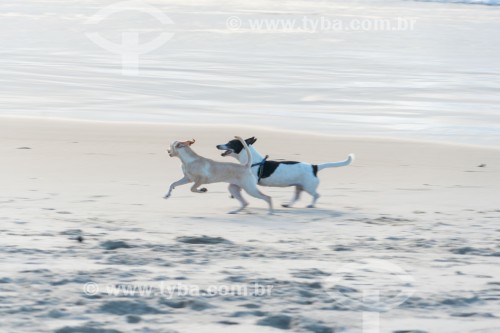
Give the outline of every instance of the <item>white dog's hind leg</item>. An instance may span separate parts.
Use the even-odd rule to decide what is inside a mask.
[[[282,204],[282,207],[286,207],[286,208],[294,206],[292,205],[299,200],[302,192],[303,190],[302,186],[298,185],[295,187],[295,191],[293,199],[288,203]]]
[[[228,188],[230,193],[231,193],[232,197],[236,198],[239,202],[240,202],[241,206],[239,209],[232,211],[229,212],[229,214],[235,214],[241,211],[248,206],[248,202],[242,197],[241,192],[241,188],[238,186],[234,184],[230,184]]]
[[[320,196],[317,192],[313,194],[310,194],[313,196],[313,200],[312,200],[311,204],[308,205],[307,208],[315,208],[316,203],[318,199]]]
[[[314,208],[317,201],[320,196],[317,192],[317,188],[319,184],[319,180],[315,182],[311,183],[304,186],[304,190],[308,193],[313,197],[313,199],[310,205],[307,206],[307,208]]]
[[[169,198],[173,190],[174,189],[178,186],[184,185],[190,183],[191,181],[188,177],[184,176],[183,178],[171,184],[169,190],[165,195],[164,198],[167,199]]]

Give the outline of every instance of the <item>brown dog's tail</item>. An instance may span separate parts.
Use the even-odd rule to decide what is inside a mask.
[[[253,163],[252,158],[252,156],[248,146],[246,142],[241,137],[237,136],[234,137],[239,140],[242,144],[247,154],[247,162],[245,165],[246,167],[250,169]]]

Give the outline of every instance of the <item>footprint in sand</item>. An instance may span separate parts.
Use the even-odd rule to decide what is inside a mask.
[[[221,321],[216,322],[223,325],[238,325],[239,323],[231,321],[223,320]]]
[[[117,315],[134,315],[157,314],[161,314],[166,312],[153,307],[142,301],[132,301],[125,300],[121,301],[109,301],[101,305],[99,309],[102,313],[107,313]]]
[[[256,325],[264,326],[268,326],[281,329],[291,329],[292,319],[290,316],[286,315],[272,315],[274,316],[269,316],[265,318],[258,321]]]
[[[196,236],[192,237],[188,236],[178,237],[176,239],[178,242],[190,244],[203,244],[207,245],[220,244],[231,244],[233,243],[221,237],[211,237],[203,235],[204,236],[198,237]]]
[[[66,326],[64,327],[56,330],[55,333],[71,333],[82,332],[103,333],[121,333],[123,332],[114,329],[98,328],[90,326]]]

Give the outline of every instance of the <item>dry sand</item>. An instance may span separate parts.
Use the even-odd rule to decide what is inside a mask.
[[[349,138],[305,135],[248,128],[128,124],[1,118],[0,125],[2,235],[0,249],[3,260],[0,281],[1,332],[279,332],[281,328],[306,332],[360,332],[363,308],[340,301],[325,291],[336,291],[356,300],[368,284],[380,291],[381,298],[408,287],[414,292],[403,304],[380,315],[381,332],[416,330],[431,332],[499,332],[499,280],[500,151],[495,149],[366,138]],[[170,183],[181,176],[179,161],[165,154],[169,141],[196,138],[195,151],[208,157],[225,161],[214,147],[237,135],[259,137],[255,147],[272,158],[307,161],[315,163],[342,160],[350,152],[357,154],[353,166],[322,171],[318,209],[304,209],[310,198],[305,196],[293,210],[279,207],[292,196],[292,188],[260,188],[275,199],[276,215],[267,216],[264,202],[251,198],[248,210],[238,215],[226,215],[238,202],[229,198],[225,183],[209,185],[207,194],[192,194],[187,186],[178,188],[167,202],[162,197]],[[212,297],[154,295],[144,296],[109,295],[103,286],[130,283],[145,285],[246,285],[256,282],[273,287],[271,294],[262,297],[217,295]],[[404,282],[368,269],[334,287],[330,280],[344,265],[364,260],[383,259],[405,270],[412,280]],[[83,288],[89,281],[98,284],[99,292],[85,295]],[[195,238],[204,235],[214,238]]]

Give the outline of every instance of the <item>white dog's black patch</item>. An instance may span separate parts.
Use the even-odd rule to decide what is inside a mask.
[[[264,161],[262,165],[259,166],[259,170],[258,173],[259,179],[266,178],[267,178],[272,175],[277,168],[282,164],[291,165],[300,163],[301,162],[291,161]]]
[[[315,177],[317,177],[318,169],[318,165],[312,165],[313,173]]]

